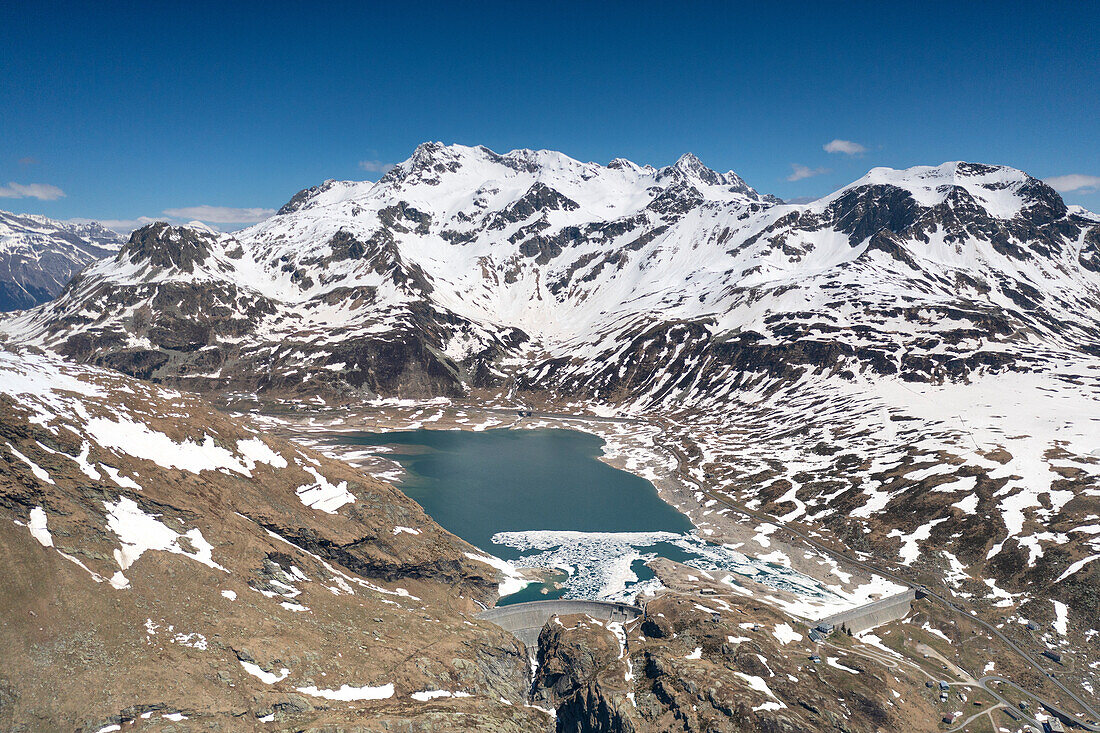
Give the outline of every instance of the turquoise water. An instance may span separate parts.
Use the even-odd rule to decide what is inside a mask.
[[[587,433],[561,429],[458,431],[420,429],[406,432],[341,434],[333,441],[363,447],[377,447],[379,454],[397,461],[406,472],[398,486],[443,527],[486,551],[524,567],[538,567],[554,573],[559,583],[533,584],[499,603],[562,597],[595,597],[628,599],[655,581],[645,562],[659,556],[712,571],[724,571],[793,590],[819,594],[807,577],[706,542],[691,533],[692,525],[686,517],[661,500],[650,481],[600,462],[603,440]]]
[[[361,446],[390,446],[395,450],[385,455],[398,461],[408,473],[399,487],[422,506],[442,526],[481,548],[490,549],[494,534],[503,531],[544,530],[573,530],[585,532],[635,532],[656,531],[683,532],[691,530],[689,519],[661,500],[651,482],[600,462],[602,439],[589,434],[566,430],[515,430],[499,429],[479,432],[428,430],[374,434],[352,434],[341,441]]]

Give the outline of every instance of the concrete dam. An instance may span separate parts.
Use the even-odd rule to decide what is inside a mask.
[[[542,628],[551,617],[575,614],[583,614],[600,621],[628,622],[644,614],[642,607],[617,602],[575,599],[558,599],[520,603],[490,608],[476,615],[478,619],[488,621],[510,632],[534,652]],[[911,588],[898,594],[829,616],[817,621],[809,621],[808,625],[830,624],[838,630],[848,630],[855,633],[892,621],[904,618],[910,611],[912,602],[916,597],[916,589]]]
[[[838,630],[845,629],[855,633],[892,621],[904,618],[910,611],[912,602],[916,597],[916,589],[910,588],[901,593],[866,604],[819,620],[816,624],[830,624]]]
[[[488,621],[505,629],[525,644],[532,653],[537,647],[538,637],[542,628],[551,617],[575,614],[584,614],[596,620],[626,622],[639,617],[643,611],[640,607],[622,603],[605,601],[559,599],[555,600],[536,601],[495,607],[477,614],[476,618]]]

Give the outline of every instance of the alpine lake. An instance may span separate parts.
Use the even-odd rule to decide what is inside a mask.
[[[420,504],[440,525],[479,548],[521,567],[542,569],[542,580],[500,600],[497,605],[562,597],[630,600],[658,583],[646,562],[659,556],[712,572],[728,573],[728,583],[740,576],[805,595],[819,595],[823,591],[813,581],[780,565],[765,562],[706,541],[693,532],[688,518],[663,501],[650,481],[601,462],[603,439],[587,433],[561,429],[496,429],[477,431],[419,429],[401,432],[338,434],[332,441],[358,447],[396,461],[404,469],[398,488]]]

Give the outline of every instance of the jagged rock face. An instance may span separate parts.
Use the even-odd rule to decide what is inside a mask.
[[[2,600],[0,728],[13,729],[99,728],[144,718],[181,714],[209,729],[239,729],[270,720],[287,729],[364,723],[370,730],[434,719],[438,730],[460,730],[472,720],[489,729],[530,730],[545,726],[545,715],[522,707],[527,687],[527,659],[519,643],[494,626],[469,621],[478,600],[490,604],[497,594],[497,574],[477,550],[442,529],[399,491],[310,451],[262,435],[194,398],[103,370],[77,367],[37,352],[0,350],[0,550],[6,577]],[[453,704],[411,697],[427,689],[470,693]]]
[[[629,665],[617,636],[603,624],[583,615],[553,617],[539,634],[535,686],[538,698],[556,709],[557,731],[598,731],[631,733],[638,730],[639,717],[629,701],[626,693],[634,691],[627,678]]]
[[[119,253],[116,259],[120,263],[125,262],[154,271],[167,270],[177,270],[182,273],[193,274],[197,266],[205,263],[215,247],[218,238],[214,233],[200,231],[185,227],[173,227],[161,221],[133,231],[128,242]]]
[[[935,714],[919,692],[924,680],[890,670],[865,657],[841,655],[842,667],[813,664],[808,658],[814,646],[783,617],[761,604],[728,598],[698,598],[671,592],[647,603],[645,617],[624,625],[599,622],[583,616],[553,617],[540,633],[535,697],[556,710],[557,730],[563,733],[670,730],[697,731],[935,730]],[[891,689],[910,702],[902,709]]]
[[[21,215],[0,211],[0,312],[29,308],[52,299],[58,295],[69,280],[86,265],[118,250],[124,240],[122,236],[95,223],[75,224],[57,221],[35,215]]]

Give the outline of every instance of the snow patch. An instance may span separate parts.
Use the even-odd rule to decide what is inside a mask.
[[[238,660],[242,667],[250,674],[256,677],[266,684],[274,684],[286,678],[289,674],[290,670],[284,667],[280,671],[278,675],[264,670],[258,665],[254,663],[242,660]]]
[[[297,691],[310,696],[334,700],[352,701],[357,700],[376,700],[387,699],[393,696],[395,686],[391,683],[380,686],[373,686],[354,687],[346,684],[335,690],[329,689],[320,689],[314,686],[296,688]]]

